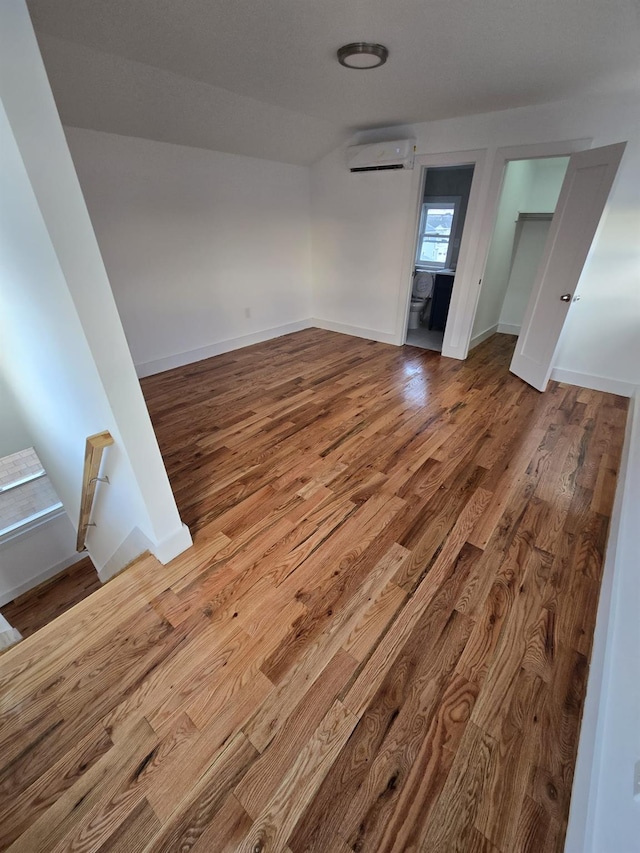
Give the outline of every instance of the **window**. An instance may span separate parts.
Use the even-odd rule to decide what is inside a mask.
[[[61,503],[52,486],[34,449],[28,448],[0,459],[0,536],[12,533],[61,507]]]
[[[422,207],[416,254],[416,266],[434,269],[443,269],[449,266],[453,244],[453,238],[460,201],[460,197],[448,197],[446,198],[426,198]]]

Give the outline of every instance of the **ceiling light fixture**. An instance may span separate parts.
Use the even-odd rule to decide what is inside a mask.
[[[386,62],[389,53],[387,48],[380,44],[361,42],[347,44],[337,51],[337,56],[340,63],[346,67],[356,69],[368,69],[378,67],[382,65]]]

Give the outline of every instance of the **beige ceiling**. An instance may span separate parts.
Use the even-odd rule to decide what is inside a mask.
[[[640,79],[639,20],[637,0],[402,0],[84,0],[29,0],[29,6],[64,123],[299,163],[310,163],[354,130],[470,114],[554,100]],[[337,64],[334,51],[343,43],[355,40],[379,41],[389,46],[388,64],[373,71],[350,71]]]

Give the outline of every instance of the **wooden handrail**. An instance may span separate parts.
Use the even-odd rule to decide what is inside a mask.
[[[87,532],[89,525],[98,476],[104,449],[115,442],[108,430],[88,437],[86,441],[79,522],[76,547],[78,552],[84,551]]]

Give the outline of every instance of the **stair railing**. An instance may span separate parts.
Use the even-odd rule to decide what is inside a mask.
[[[79,522],[76,547],[78,552],[85,550],[87,533],[90,526],[96,526],[91,521],[91,517],[97,482],[109,482],[108,477],[98,477],[104,449],[115,442],[108,430],[88,437],[86,441]]]

